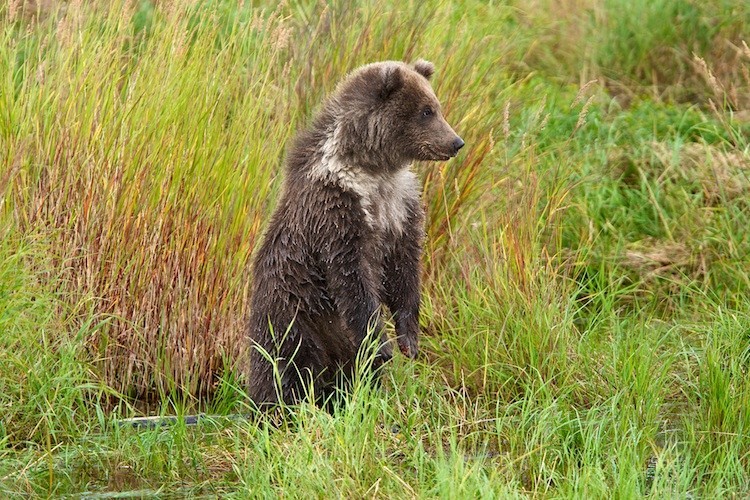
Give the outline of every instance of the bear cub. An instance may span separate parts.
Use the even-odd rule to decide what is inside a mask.
[[[249,395],[260,409],[281,401],[291,405],[307,397],[306,390],[313,381],[317,400],[322,401],[352,377],[358,353],[371,332],[381,336],[380,347],[373,365],[375,369],[393,355],[379,315],[384,304],[393,316],[399,349],[413,359],[418,351],[420,295],[420,258],[425,214],[420,198],[420,183],[410,167],[414,160],[443,161],[455,156],[464,143],[446,121],[429,82],[435,67],[424,59],[409,65],[395,60],[370,64],[353,71],[338,87],[315,116],[310,127],[298,135],[288,153],[282,194],[254,261],[251,308],[249,323],[250,349]]]

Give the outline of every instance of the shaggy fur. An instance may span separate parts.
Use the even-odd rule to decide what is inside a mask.
[[[341,377],[345,380],[351,376],[357,355],[370,330],[381,335],[380,305],[385,304],[394,316],[398,345],[405,356],[417,356],[420,300],[420,259],[424,219],[419,182],[409,167],[414,160],[446,160],[457,154],[463,143],[442,116],[437,99],[428,81],[435,69],[431,63],[421,60],[412,65],[389,61],[362,66],[344,80],[316,116],[310,128],[299,135],[288,153],[283,192],[255,261],[249,335],[252,342],[249,380],[251,397],[260,407],[278,402],[294,403],[305,397],[305,390],[313,380],[318,399],[328,396]],[[374,367],[390,358],[393,350],[384,333]]]

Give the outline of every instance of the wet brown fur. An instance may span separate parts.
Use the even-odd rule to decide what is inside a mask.
[[[417,354],[420,298],[420,258],[423,235],[424,213],[415,176],[408,170],[413,160],[448,160],[464,144],[442,117],[440,106],[428,81],[435,69],[431,63],[421,60],[411,65],[390,61],[360,67],[343,81],[315,117],[310,127],[298,135],[288,153],[283,191],[255,260],[249,333],[251,342],[249,393],[259,407],[279,402],[294,403],[304,398],[310,381],[314,381],[317,399],[325,398],[337,385],[337,380],[349,378],[369,331],[382,332],[381,305],[386,305],[394,317],[398,345],[403,353],[413,358]],[[384,334],[374,367],[391,358],[392,348]]]

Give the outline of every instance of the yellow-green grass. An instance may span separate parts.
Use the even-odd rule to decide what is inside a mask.
[[[624,1],[434,2],[243,3],[227,2],[9,2],[0,14],[0,494],[45,495],[122,493],[136,496],[445,497],[534,497],[747,496],[750,492],[750,383],[746,381],[750,356],[748,127],[750,6],[728,0],[705,6],[688,0]],[[434,83],[448,120],[468,144],[457,158],[445,164],[417,164],[428,214],[424,262],[423,355],[413,362],[397,356],[387,369],[382,387],[359,382],[348,403],[332,415],[304,404],[283,421],[220,419],[198,425],[136,430],[117,426],[116,419],[134,414],[247,413],[242,376],[251,258],[279,191],[285,145],[345,73],[367,61],[423,57],[436,63]]]

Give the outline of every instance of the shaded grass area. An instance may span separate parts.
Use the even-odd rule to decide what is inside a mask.
[[[706,6],[681,0],[646,2],[544,0],[516,5],[463,2],[244,5],[221,2],[98,5],[13,2],[0,11],[0,360],[0,493],[47,495],[123,492],[144,496],[558,497],[746,496],[750,482],[748,429],[750,300],[748,296],[748,121],[750,50],[745,46],[750,12],[744,2],[722,1]],[[369,60],[422,58],[436,62],[435,86],[449,121],[468,143],[464,152],[448,164],[417,164],[428,209],[422,355],[416,362],[394,358],[379,390],[360,383],[346,406],[333,416],[306,405],[280,422],[226,420],[142,430],[118,427],[114,419],[143,412],[182,415],[199,411],[220,415],[246,412],[242,374],[250,257],[277,195],[284,144],[346,72]]]

